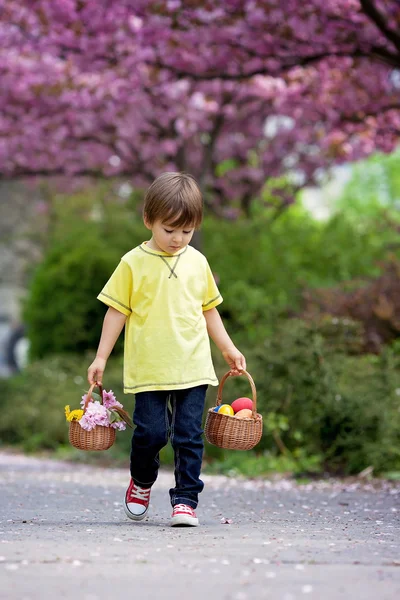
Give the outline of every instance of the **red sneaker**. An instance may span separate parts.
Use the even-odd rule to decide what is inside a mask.
[[[125,512],[130,519],[138,521],[142,520],[147,514],[149,507],[150,496],[151,488],[142,488],[136,485],[131,478],[129,486],[126,492],[124,506]]]
[[[198,526],[199,522],[195,512],[192,507],[185,504],[178,504],[173,507],[173,510],[171,522],[171,526]]]

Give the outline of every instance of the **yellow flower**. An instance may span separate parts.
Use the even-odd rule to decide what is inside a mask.
[[[76,409],[72,411],[67,415],[67,421],[79,421],[83,415],[84,413],[85,412],[81,409]]]
[[[68,421],[68,417],[70,413],[70,405],[66,405],[65,408],[65,415]]]

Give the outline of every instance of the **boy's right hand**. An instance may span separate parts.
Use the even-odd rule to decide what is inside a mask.
[[[102,384],[102,380],[107,361],[97,356],[88,369],[88,381],[90,385],[97,382],[97,383]]]

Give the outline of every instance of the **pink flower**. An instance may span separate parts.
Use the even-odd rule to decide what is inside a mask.
[[[93,429],[96,425],[109,426],[109,422],[108,415],[106,407],[102,405],[98,400],[94,402],[90,402],[84,414],[79,422],[84,429],[89,431]]]
[[[109,426],[120,431],[122,431],[126,429],[126,425],[124,421],[118,421],[113,423]]]
[[[126,425],[124,421],[120,420],[110,423],[109,418],[111,414],[115,417],[115,411],[110,412],[109,408],[115,406],[123,408],[122,404],[116,400],[115,396],[112,390],[106,391],[104,389],[103,393],[102,402],[96,400],[89,402],[86,411],[79,422],[83,429],[89,431],[93,429],[98,425],[109,427],[122,431],[126,429]],[[87,398],[87,393],[82,396],[81,405],[83,409]]]
[[[106,408],[108,408],[111,406],[117,406],[121,408],[123,408],[122,404],[116,400],[115,396],[112,390],[108,391],[108,392],[104,390],[103,393],[103,403]]]

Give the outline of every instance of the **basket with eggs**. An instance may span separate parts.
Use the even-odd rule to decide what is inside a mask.
[[[221,448],[228,449],[247,450],[251,449],[258,444],[262,436],[263,423],[261,414],[257,413],[257,394],[255,385],[251,376],[246,370],[242,373],[248,378],[252,391],[252,399],[245,397],[238,398],[230,404],[222,403],[222,396],[223,388],[227,378],[231,376],[230,372],[226,373],[221,380],[218,390],[216,406],[208,410],[206,420],[204,432],[207,441],[212,444]]]

